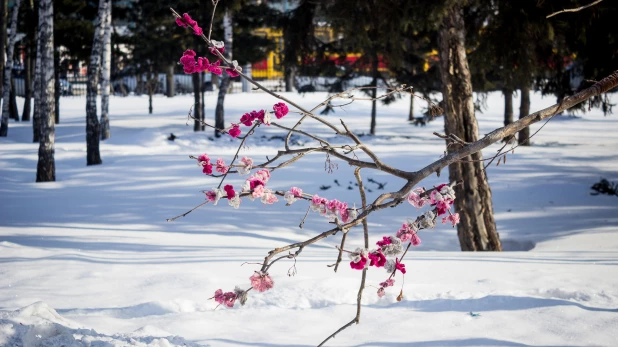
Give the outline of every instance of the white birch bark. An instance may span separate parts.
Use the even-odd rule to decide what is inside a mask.
[[[40,0],[39,7],[39,31],[38,35],[40,55],[40,84],[39,88],[40,98],[39,108],[40,118],[40,129],[39,156],[38,160],[36,181],[40,182],[55,181],[55,163],[54,159],[55,131],[55,105],[54,94],[55,90],[54,75],[54,54],[53,31],[53,0]]]
[[[86,116],[86,130],[87,152],[87,165],[96,165],[102,163],[99,150],[100,124],[97,115],[97,99],[99,75],[101,60],[101,54],[104,32],[104,24],[108,9],[111,5],[110,0],[99,0],[98,16],[95,25],[95,30],[90,61],[88,66],[87,75],[88,80],[87,85]]]
[[[110,3],[107,9],[107,13],[105,17],[104,26],[104,31],[102,53],[102,60],[101,64],[102,68],[101,81],[101,118],[100,122],[101,130],[101,141],[111,137],[109,122],[109,105],[110,85],[111,63],[111,29],[112,7]]]
[[[11,82],[13,62],[13,56],[16,37],[17,19],[20,4],[22,0],[15,0],[11,16],[10,29],[10,36],[8,42],[6,56],[6,60],[3,79],[3,92],[2,115],[0,123],[0,137],[6,137],[8,133],[8,129],[10,106]]]

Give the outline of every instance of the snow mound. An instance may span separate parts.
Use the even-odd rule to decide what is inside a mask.
[[[15,347],[86,347],[95,346],[118,347],[122,346],[159,347],[190,346],[197,347],[202,345],[189,342],[182,337],[174,336],[162,330],[152,326],[145,326],[129,334],[117,334],[110,336],[98,333],[94,330],[81,328],[78,324],[64,318],[53,309],[43,302],[38,302],[11,312],[0,311],[0,346]]]

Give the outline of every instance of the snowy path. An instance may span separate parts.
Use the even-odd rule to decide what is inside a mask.
[[[147,98],[111,98],[112,138],[101,145],[103,166],[85,167],[85,98],[62,98],[61,123],[57,126],[56,159],[57,183],[34,184],[38,145],[31,143],[31,124],[10,123],[9,136],[0,141],[0,346],[313,346],[354,316],[359,273],[345,266],[336,274],[326,267],[336,259],[337,236],[304,251],[297,264],[298,275],[287,277],[288,264],[282,262],[270,270],[277,286],[264,294],[250,294],[247,306],[215,310],[211,297],[216,289],[247,285],[255,266],[244,262],[260,261],[269,249],[308,238],[328,227],[323,218],[311,214],[302,230],[296,227],[307,209],[303,204],[268,206],[246,200],[237,212],[228,206],[207,206],[171,224],[164,221],[204,201],[200,190],[213,187],[215,181],[204,176],[187,155],[207,152],[213,157],[231,158],[236,148],[230,139],[210,140],[211,132],[196,134],[185,123],[191,97],[155,98],[155,115],[146,115]],[[582,116],[554,118],[534,140],[533,148],[518,148],[506,164],[489,170],[498,227],[507,251],[499,254],[460,254],[455,231],[443,225],[420,235],[424,243],[408,258],[403,302],[396,302],[401,280],[380,300],[370,286],[365,293],[362,322],[337,336],[329,346],[614,346],[618,340],[618,197],[590,196],[590,186],[602,177],[618,182],[618,117],[604,117],[596,111]],[[445,145],[430,133],[443,129],[441,118],[421,128],[406,124],[407,99],[390,106],[379,106],[378,137],[363,137],[386,162],[408,169],[420,168],[439,157]],[[358,194],[347,189],[352,170],[341,162],[333,174],[324,173],[324,156],[317,155],[272,175],[273,188],[303,187],[304,191],[359,204]],[[394,233],[406,218],[417,212],[407,204],[370,217],[371,239]],[[262,94],[236,95],[227,97],[226,118],[231,122],[250,109],[272,106],[275,100]],[[260,129],[243,154],[258,158],[275,153],[281,144],[276,129]],[[342,119],[360,134],[368,129],[368,104],[355,103],[329,117]],[[482,133],[502,124],[500,94],[493,94],[488,101],[489,110],[478,116]],[[363,174],[395,190],[403,182],[367,171]],[[369,286],[384,280],[383,271],[369,271]],[[534,111],[552,103],[553,99],[532,98]],[[299,99],[305,105],[317,104],[323,93]],[[312,123],[305,124],[335,142],[340,141]],[[423,182],[428,187],[444,181],[445,174]],[[207,115],[212,118],[214,99],[207,99]],[[354,248],[362,241],[352,238],[347,247]],[[172,131],[178,138],[173,143],[165,139]],[[236,175],[230,181],[237,186],[244,180]],[[375,198],[381,191],[373,189],[368,198]],[[494,153],[498,147],[489,147],[485,153]],[[321,185],[332,187],[320,192]]]

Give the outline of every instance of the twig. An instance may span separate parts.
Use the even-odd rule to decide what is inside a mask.
[[[325,339],[318,347],[322,346],[329,340],[334,337],[340,332],[351,326],[353,323],[360,324],[361,306],[362,296],[365,286],[367,267],[362,270],[361,284],[360,284],[357,296],[357,309],[356,316],[349,322],[340,328],[332,334]],[[361,168],[356,168],[354,174],[356,178],[359,185],[358,189],[360,193],[362,206],[363,210],[367,208],[366,203],[366,197],[360,173]],[[366,218],[362,220],[364,235],[364,244],[365,248],[369,248],[368,233],[368,226]],[[340,250],[340,256],[343,249],[342,246]]]
[[[171,222],[174,221],[179,218],[184,217],[192,212],[197,209],[209,203],[209,201],[208,200],[200,204],[188,211],[182,214],[172,218],[166,219],[167,222]]]
[[[548,18],[549,18],[557,15],[562,13],[571,12],[578,12],[582,10],[595,5],[603,1],[604,0],[597,0],[587,5],[576,8],[568,9],[560,10],[562,11],[555,12],[545,17]]]

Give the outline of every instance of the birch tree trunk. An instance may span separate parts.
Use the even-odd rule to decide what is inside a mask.
[[[101,54],[104,32],[104,26],[106,19],[108,9],[111,0],[99,0],[98,16],[95,25],[95,31],[93,40],[92,51],[89,64],[87,70],[87,79],[86,126],[87,156],[87,165],[97,165],[102,163],[99,150],[100,126],[97,116],[97,98],[99,75],[101,60]]]
[[[440,71],[443,87],[443,97],[445,104],[445,134],[453,134],[467,142],[475,142],[478,138],[478,127],[474,112],[473,96],[470,72],[465,49],[465,33],[462,7],[458,3],[447,9],[439,30],[439,45]],[[465,251],[501,251],[501,245],[494,221],[491,193],[483,167],[481,151],[449,166],[449,177],[451,182],[462,181],[463,183],[455,187],[457,198],[454,209],[459,213],[461,221],[457,228],[461,249]],[[455,146],[448,146],[449,153],[456,150]]]
[[[39,5],[39,31],[38,35],[40,55],[40,87],[39,89],[41,102],[39,106],[41,128],[39,147],[36,182],[42,182],[55,181],[55,170],[54,151],[55,133],[54,110],[55,106],[54,93],[54,60],[53,23],[53,0],[40,0]]]
[[[40,37],[38,30],[37,29],[35,42],[36,50],[35,67],[34,71],[33,102],[33,142],[36,143],[40,141],[41,127],[41,117],[40,113],[41,95],[41,49],[39,37]]]
[[[410,94],[410,100],[409,115],[408,120],[410,121],[414,121],[414,94]]]
[[[8,10],[8,0],[0,0],[0,82],[4,80],[5,55],[4,55],[6,50],[7,32]],[[0,83],[0,96],[3,95],[3,83]]]
[[[6,52],[6,61],[4,69],[3,84],[3,92],[2,115],[0,123],[0,137],[6,137],[8,133],[9,116],[11,103],[11,86],[14,48],[15,44],[18,12],[21,0],[15,0],[12,13],[11,15],[10,34]]]
[[[521,100],[520,107],[519,120],[529,115],[530,111],[530,86],[522,86],[521,89]],[[530,131],[529,127],[526,127],[520,131],[518,137],[518,142],[520,146],[530,146],[530,141],[529,139],[530,135]]]
[[[215,112],[215,137],[221,137],[220,132],[216,129],[221,129],[225,128],[224,115],[224,102],[228,87],[230,83],[230,78],[227,73],[223,73],[219,87],[218,97]],[[223,18],[224,36],[225,56],[228,60],[232,60],[233,37],[232,24],[232,16],[229,10],[226,10]]]
[[[32,28],[33,24],[28,27],[27,38],[27,44],[25,50],[24,68],[25,70],[24,83],[25,89],[23,111],[21,121],[30,121],[32,108],[31,109],[32,100],[33,64],[34,60],[33,57],[36,53],[36,46]],[[34,16],[32,16],[33,9],[31,8],[29,12],[28,19],[31,23]]]
[[[103,46],[102,51],[102,59],[101,66],[102,64],[101,85],[101,117],[100,121],[101,131],[101,140],[105,140],[111,137],[109,122],[109,105],[110,85],[111,63],[111,28],[112,8],[111,2],[107,9],[104,24]]]

